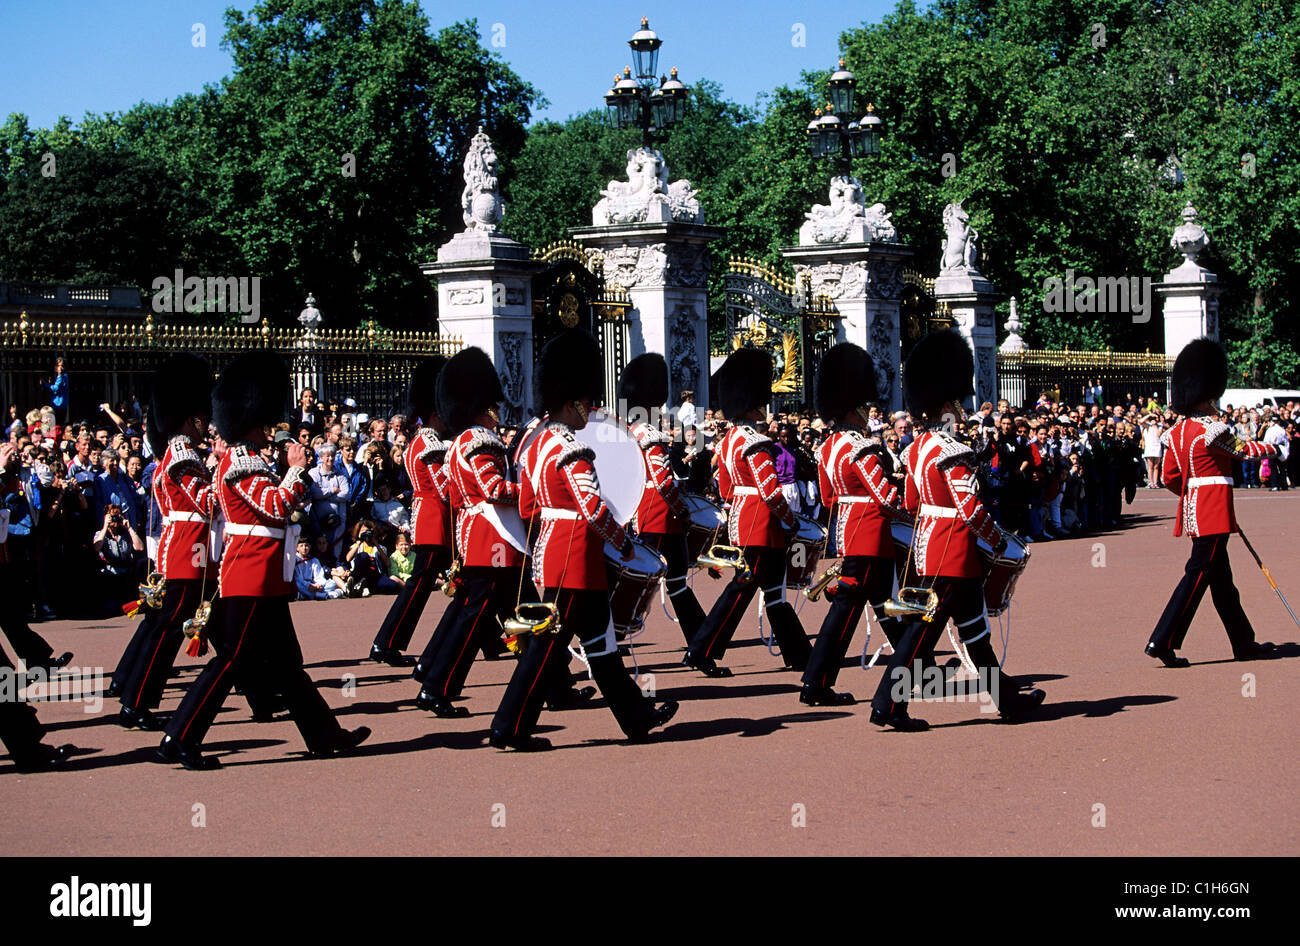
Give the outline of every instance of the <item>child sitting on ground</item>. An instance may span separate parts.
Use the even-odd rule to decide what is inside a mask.
[[[342,597],[345,592],[337,581],[327,575],[319,560],[312,555],[313,542],[311,538],[304,536],[297,541],[297,561],[294,572],[294,582],[301,600],[324,600]]]

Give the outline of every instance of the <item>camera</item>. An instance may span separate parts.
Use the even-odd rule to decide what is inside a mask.
[[[364,544],[371,545],[375,545],[374,538],[375,538],[373,530],[366,530],[359,535],[359,540]]]

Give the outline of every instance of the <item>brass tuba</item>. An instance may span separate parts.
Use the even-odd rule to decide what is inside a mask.
[[[704,554],[697,557],[696,566],[713,569],[734,568],[741,582],[748,582],[752,577],[752,573],[745,560],[743,550],[738,547],[727,545],[715,544]]]
[[[505,645],[510,652],[517,654],[523,650],[522,637],[558,632],[560,626],[557,606],[552,602],[520,603],[516,608],[514,616],[506,619],[503,625],[503,638]]]
[[[155,610],[159,609],[162,605],[166,583],[166,580],[161,572],[154,571],[149,574],[145,582],[139,585],[139,591],[142,602],[148,607]]]
[[[931,589],[915,587],[904,587],[899,590],[897,598],[886,601],[882,608],[887,616],[899,618],[919,618],[927,623],[933,621],[939,604],[938,595]]]
[[[803,591],[809,601],[818,601],[831,582],[837,579],[842,571],[842,562],[836,562],[820,577],[810,586]]]

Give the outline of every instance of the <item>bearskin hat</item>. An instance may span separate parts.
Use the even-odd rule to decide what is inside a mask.
[[[765,350],[752,348],[741,348],[731,353],[715,374],[713,384],[719,405],[727,420],[733,421],[753,409],[767,404],[771,397],[772,358]]]
[[[833,421],[877,399],[874,361],[862,347],[850,342],[835,344],[822,358],[815,378],[814,399],[817,412],[824,420]]]
[[[161,456],[169,439],[177,434],[189,418],[197,416],[210,417],[212,409],[213,372],[209,363],[201,357],[186,352],[171,357],[156,370],[153,377],[150,407],[146,421],[146,436],[154,454]]]
[[[668,369],[664,357],[658,353],[647,352],[632,359],[627,365],[620,380],[618,391],[619,399],[625,403],[628,410],[639,408],[647,410],[663,406],[668,399]]]
[[[550,340],[542,350],[537,373],[537,392],[542,408],[552,413],[568,401],[587,398],[597,401],[602,398],[604,391],[604,372],[599,343],[588,331],[572,327]]]
[[[488,355],[480,348],[468,347],[455,354],[446,364],[437,378],[437,413],[447,426],[449,434],[454,435],[470,427],[475,417],[505,399],[499,376]]]
[[[213,418],[220,437],[234,443],[252,429],[276,424],[285,417],[290,390],[288,370],[283,360],[272,351],[255,351],[237,357],[223,370],[212,392]]]
[[[903,396],[908,409],[915,417],[924,414],[934,418],[946,402],[958,403],[974,393],[974,359],[970,346],[956,330],[949,329],[929,333],[914,346],[903,368]]]
[[[1177,356],[1172,372],[1171,395],[1171,405],[1178,414],[1187,414],[1204,401],[1216,402],[1225,391],[1228,377],[1228,365],[1226,355],[1219,343],[1207,338],[1199,338],[1188,343]]]
[[[412,419],[418,418],[427,425],[433,415],[437,412],[437,384],[440,372],[447,363],[447,358],[439,355],[421,361],[412,374],[408,388],[408,414]]]

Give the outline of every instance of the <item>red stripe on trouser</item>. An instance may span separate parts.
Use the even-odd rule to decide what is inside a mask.
[[[1197,579],[1192,590],[1179,614],[1179,620],[1181,620],[1182,616],[1195,599],[1196,592],[1203,578],[1205,577],[1217,554],[1217,548],[1218,540],[1216,539],[1212,544],[1210,556],[1210,562],[1206,568],[1199,570]]]
[[[916,647],[903,666],[909,667],[913,665],[916,659],[917,654],[926,636],[926,633],[923,628],[918,638]],[[936,615],[936,622],[941,616],[945,625],[947,622],[948,616],[946,612],[946,603],[948,594],[953,589],[949,589],[940,600]],[[891,700],[891,715],[899,704]]]
[[[225,662],[224,666],[200,701],[195,711],[180,734],[179,741],[184,742],[185,737],[194,722],[202,711],[203,707],[217,687],[220,681],[238,655],[243,643],[250,623],[257,606],[256,601],[250,608],[248,616],[239,636],[235,647]]]
[[[557,641],[554,635],[550,635],[551,639],[547,646],[547,651],[538,668],[537,674],[529,687],[521,704],[520,711],[513,728],[513,733],[517,735],[524,710],[528,704],[531,694],[544,674]],[[575,598],[571,597],[560,620],[566,621]]]
[[[432,569],[432,555],[428,564],[416,579],[415,587],[411,590],[401,614],[393,625],[387,645],[390,649],[397,634],[414,599],[418,594],[421,586],[427,579]]]
[[[138,706],[145,684],[154,665],[158,654],[161,649],[165,633],[158,635],[156,644],[131,704],[134,708]],[[176,602],[175,609],[172,614],[164,623],[163,627],[165,628],[172,623],[180,612],[185,596],[181,595]]]
[[[461,648],[453,662],[453,668],[458,665],[466,650],[474,640],[478,622],[490,601],[492,588],[488,590],[488,594],[485,598],[480,610],[473,620],[471,627],[462,644]],[[447,695],[453,674],[449,673],[444,684],[443,695]]]

